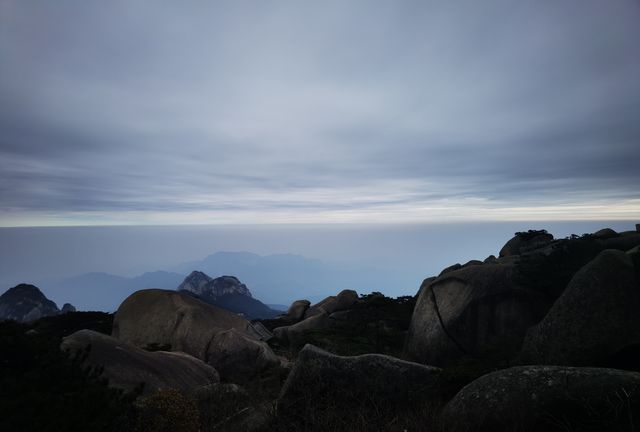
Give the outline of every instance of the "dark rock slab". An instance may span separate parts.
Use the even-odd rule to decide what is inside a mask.
[[[580,366],[591,366],[605,364],[608,358],[629,346],[640,343],[640,281],[631,256],[623,252],[615,250],[605,250],[575,274],[562,295],[558,298],[542,321],[537,325],[529,330],[524,342],[520,362],[527,364],[546,364]]]
[[[82,357],[84,366],[102,369],[101,376],[109,380],[110,386],[132,392],[142,384],[144,393],[149,393],[162,389],[175,389],[185,391],[193,391],[201,387],[219,382],[219,375],[215,369],[196,358],[184,353],[159,351],[155,352],[149,352],[104,334],[89,330],[80,330],[63,339],[61,349],[72,355]]]
[[[399,412],[417,406],[429,406],[440,402],[440,369],[415,363],[404,361],[387,355],[369,354],[352,357],[337,356],[311,345],[306,345],[300,353],[298,358],[282,389],[278,403],[278,410],[290,413],[304,413],[310,410],[343,410],[347,412],[358,412],[358,410],[395,410]]]
[[[521,366],[495,372],[481,377],[465,387],[446,405],[443,415],[444,430],[448,432],[498,432],[595,431],[631,431],[640,411],[640,374],[612,369],[547,366]]]

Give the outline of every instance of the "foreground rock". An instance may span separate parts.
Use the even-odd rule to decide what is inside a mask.
[[[635,232],[617,232],[604,228],[596,233],[556,240],[544,230],[517,233],[503,248],[498,259],[488,259],[483,263],[472,261],[464,265],[457,264],[446,269],[434,280],[426,280],[420,288],[404,352],[408,359],[436,366],[449,366],[466,358],[486,362],[513,363],[519,355],[525,335],[530,327],[539,323],[557,299],[562,296],[575,274],[606,249],[626,251],[640,244],[640,235]],[[532,353],[531,362],[574,364],[599,366],[593,355],[583,358],[582,362],[563,360],[561,355],[546,351],[545,345],[548,338],[554,339],[557,350],[572,349],[571,338],[585,341],[582,352],[577,349],[573,358],[578,359],[589,350],[597,352],[600,338],[606,339],[609,331],[618,332],[609,345],[600,345],[608,351],[600,354],[615,354],[615,346],[626,349],[627,344],[634,344],[637,325],[628,315],[635,305],[623,311],[621,301],[624,295],[615,294],[611,299],[593,300],[587,292],[574,289],[570,290],[579,301],[563,300],[540,328],[540,334],[532,337],[527,350]],[[630,282],[630,268],[628,262],[623,276],[612,277],[612,282],[624,277]],[[588,306],[595,312],[583,321],[582,316],[589,313],[575,305]],[[567,317],[564,324],[551,324],[559,313]],[[610,313],[606,310],[613,302],[622,314],[619,319],[617,312]],[[635,295],[631,295],[630,304],[636,304]],[[591,283],[581,279],[580,285]],[[560,329],[556,338],[553,329]],[[601,321],[601,330],[595,329]],[[640,345],[636,350],[640,355]]]
[[[119,308],[114,319],[112,335],[118,339],[142,348],[185,352],[216,367],[221,366],[222,376],[226,380],[239,374],[230,372],[234,368],[240,371],[262,371],[265,363],[265,356],[273,355],[270,348],[263,342],[259,341],[256,332],[245,318],[221,308],[205,303],[191,296],[178,292],[166,290],[151,289],[136,292],[126,299]],[[216,335],[233,328],[234,334],[229,333],[216,339]],[[242,362],[227,362],[224,358],[242,359]],[[250,354],[254,348],[256,353]]]
[[[522,287],[517,283],[515,265],[510,262],[493,262],[493,263],[469,265],[446,272],[436,279],[427,279],[423,284],[414,310],[405,348],[405,356],[410,360],[437,366],[447,366],[466,356],[510,358],[518,353],[526,330],[541,319],[549,306],[549,300],[542,294]]]
[[[0,320],[14,320],[20,322],[30,322],[46,316],[58,315],[60,311],[55,303],[47,298],[36,286],[27,284],[21,284],[8,290],[0,296]]]
[[[112,336],[120,340],[142,348],[160,348],[173,351],[182,351],[205,361],[208,357],[208,346],[216,333],[233,328],[245,332],[249,324],[243,317],[223,309],[205,303],[185,294],[168,290],[150,289],[138,291],[127,298],[119,307],[114,318]]]
[[[615,250],[606,250],[577,272],[563,293],[553,305],[543,320],[529,331],[523,345],[522,362],[526,364],[546,364],[579,366],[607,364],[609,359],[625,349],[640,343],[640,290],[639,269],[635,268],[631,255]]]
[[[216,368],[225,379],[235,382],[241,382],[249,380],[262,372],[279,366],[280,361],[267,344],[264,342],[256,340],[235,329],[230,329],[216,334],[212,340],[209,350],[209,355],[208,362],[216,367]]]
[[[332,321],[327,313],[323,312],[313,316],[297,323],[293,325],[275,328],[273,334],[278,340],[293,347],[297,347],[301,346],[305,339],[306,332],[330,328]]]
[[[101,376],[109,380],[110,386],[128,391],[136,390],[144,382],[143,393],[150,393],[162,389],[175,389],[185,391],[193,391],[199,388],[219,382],[219,376],[215,369],[196,358],[184,353],[166,352],[162,351],[154,352],[149,352],[104,334],[89,330],[81,330],[63,339],[61,349],[72,355],[82,358],[86,355],[83,361],[83,365],[94,368],[102,368]]]
[[[443,416],[444,430],[452,432],[472,431],[485,432],[497,432],[526,431],[537,432],[574,430],[613,431],[633,430],[640,407],[640,374],[610,369],[558,367],[554,366],[522,366],[499,371],[483,376],[465,387],[446,405]]]
[[[306,345],[300,353],[298,358],[282,389],[278,404],[278,411],[285,413],[302,415],[310,410],[317,412],[328,411],[360,412],[365,413],[371,410],[389,411],[401,416],[402,411],[418,406],[426,406],[440,402],[440,369],[409,362],[385,355],[369,354],[353,357],[343,357],[334,355],[311,345]]]

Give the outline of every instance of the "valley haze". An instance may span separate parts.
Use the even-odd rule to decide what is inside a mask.
[[[604,227],[610,227],[618,231],[633,229],[634,221],[561,221],[557,222],[525,222],[425,224],[332,224],[197,226],[135,226],[0,228],[0,282],[5,290],[20,283],[33,283],[59,305],[70,302],[80,309],[113,311],[127,295],[138,289],[154,287],[174,290],[192,270],[201,270],[213,277],[228,275],[236,276],[247,285],[255,297],[266,303],[288,305],[294,300],[306,297],[314,302],[343,289],[354,289],[360,293],[381,292],[389,296],[415,295],[423,279],[456,262],[461,263],[497,254],[496,246],[511,238],[514,232],[530,229],[545,229],[560,238],[576,233],[594,232]]]

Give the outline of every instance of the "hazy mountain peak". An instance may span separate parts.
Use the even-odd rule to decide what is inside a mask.
[[[269,307],[253,297],[247,286],[234,276],[228,275],[221,276],[214,279],[203,272],[199,271],[192,271],[179,286],[178,290],[192,295],[207,303],[215,305],[250,318],[271,318],[276,316],[278,312],[269,308]]]
[[[212,278],[207,275],[203,272],[199,271],[192,271],[184,280],[177,290],[184,290],[192,292],[200,295],[203,291],[205,286],[211,282]]]
[[[44,316],[55,315],[59,313],[59,309],[55,303],[47,298],[36,286],[28,284],[20,284],[8,290],[0,296],[0,320],[7,319],[11,319],[22,322],[25,321],[32,321],[40,318]]]
[[[252,294],[245,284],[242,283],[237,277],[225,275],[214,279],[209,284],[213,286],[213,290],[219,295],[230,294],[238,294],[247,296],[252,298]]]
[[[235,294],[252,297],[252,295],[248,288],[235,276],[223,276],[213,279],[203,272],[199,271],[192,271],[177,289],[183,291],[188,291],[200,297],[205,297],[211,299],[215,299],[221,296],[229,294]]]

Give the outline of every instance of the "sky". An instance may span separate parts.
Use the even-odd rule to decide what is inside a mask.
[[[0,227],[20,226],[315,223],[389,223],[551,220],[631,220],[640,218],[640,2],[635,0],[337,1],[44,1],[0,0]]]

